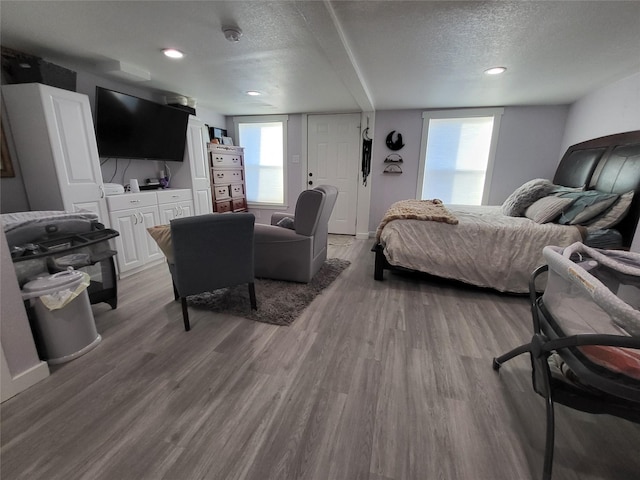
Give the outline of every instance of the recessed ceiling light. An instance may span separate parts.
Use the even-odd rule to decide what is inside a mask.
[[[246,94],[250,96],[260,96],[261,94],[260,92],[256,91],[247,91]]]
[[[163,49],[163,51],[164,55],[170,58],[177,59],[181,58],[185,55],[182,52],[176,49],[170,48],[166,48],[168,49]]]
[[[495,75],[503,73],[507,70],[506,67],[493,67],[484,71],[485,74],[491,75]]]

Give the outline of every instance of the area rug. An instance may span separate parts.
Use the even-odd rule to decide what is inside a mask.
[[[349,235],[344,235],[330,234],[328,237],[328,244],[334,246],[350,246],[353,242],[354,237]]]
[[[247,285],[241,285],[194,296],[188,298],[188,304],[194,308],[205,309],[213,312],[229,314],[246,318],[256,321],[278,325],[290,325],[314,299],[319,294],[335,280],[346,267],[350,265],[349,261],[336,258],[329,258],[323,265],[310,283],[306,284],[267,279],[256,279],[255,286],[258,310],[251,310]]]

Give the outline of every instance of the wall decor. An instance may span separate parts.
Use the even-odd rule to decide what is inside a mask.
[[[398,154],[392,153],[385,158],[384,163],[387,164],[382,173],[396,173],[394,174],[402,173],[402,169],[400,165],[403,161],[402,157]]]
[[[227,136],[227,130],[225,129],[220,128],[216,127],[209,127],[211,140],[217,139],[219,144],[223,144],[223,137]]]
[[[393,136],[396,131],[394,130],[389,133],[386,138],[386,146],[391,150],[395,151],[399,150],[404,147],[404,145],[402,141],[402,134],[398,133],[397,136],[397,140],[395,141],[393,140]]]
[[[0,177],[15,177],[15,175],[12,163],[9,152],[7,141],[3,127],[0,123],[1,137],[1,150],[0,155],[1,159],[0,168]]]
[[[363,184],[366,188],[367,184],[367,178],[370,173],[371,167],[371,160],[372,146],[373,140],[368,136],[369,130],[368,124],[369,120],[367,117],[367,126],[364,130],[362,136],[363,136],[362,159],[362,163],[361,167],[363,179]]]

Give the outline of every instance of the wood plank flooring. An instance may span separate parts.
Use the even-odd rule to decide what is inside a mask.
[[[513,359],[498,374],[491,369],[491,358],[529,339],[531,321],[526,298],[463,287],[440,280],[385,273],[385,282],[374,282],[371,242],[355,240],[351,245],[329,245],[329,255],[348,259],[353,263],[290,327],[279,327],[190,308],[192,331],[184,333],[179,302],[174,302],[168,270],[164,264],[119,282],[119,307],[113,311],[105,304],[92,306],[102,341],[96,349],[72,362],[53,368],[50,377],[1,405],[0,477],[4,480],[186,480],[197,479],[412,480],[451,479],[524,480],[541,478],[544,432],[544,404],[531,388],[528,356]],[[553,480],[640,479],[640,426],[611,417],[589,415],[557,407],[556,457]]]

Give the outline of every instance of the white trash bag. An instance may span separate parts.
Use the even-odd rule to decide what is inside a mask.
[[[84,272],[75,270],[70,266],[66,271],[57,273],[49,276],[39,278],[28,283],[23,288],[23,299],[39,298],[45,307],[52,311],[62,309],[85,291],[90,284],[90,275]]]

